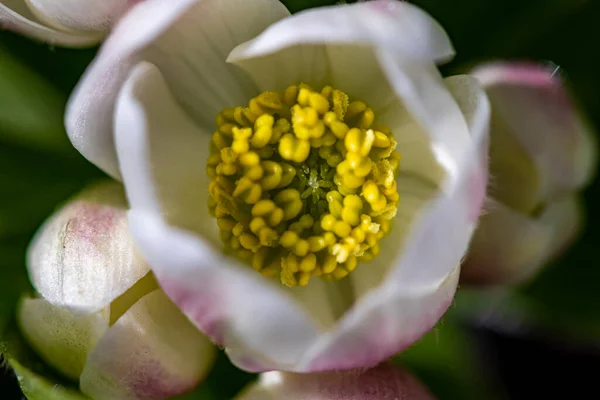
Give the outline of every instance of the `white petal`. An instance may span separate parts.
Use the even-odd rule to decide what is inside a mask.
[[[124,182],[126,186],[131,207],[163,215],[170,224],[200,233],[205,237],[218,241],[218,230],[209,213],[207,204],[209,179],[205,171],[205,164],[209,154],[210,132],[202,131],[175,102],[159,70],[152,64],[144,62],[134,68],[130,77],[124,84],[117,102],[115,116],[115,139]]]
[[[137,0],[105,0],[101,1],[91,0],[25,0],[25,1],[38,18],[47,24],[60,30],[89,31],[106,32],[129,7],[137,2]]]
[[[116,178],[120,174],[115,152],[112,133],[114,106],[117,95],[131,68],[143,60],[151,61],[161,69],[178,102],[199,122],[212,123],[217,112],[224,108],[247,102],[256,91],[251,82],[236,68],[225,63],[227,55],[235,46],[253,37],[271,23],[288,15],[287,10],[277,0],[259,0],[250,2],[245,0],[145,0],[131,9],[115,28],[77,88],[69,103],[66,118],[67,131],[75,147],[87,158]]]
[[[35,17],[27,7],[24,0],[3,0],[0,4],[0,29],[5,29],[17,32],[33,39],[43,41],[55,45],[69,47],[90,47],[98,43],[104,37],[104,33],[92,32],[86,32],[64,31],[51,28],[44,25]]]
[[[346,44],[356,44],[380,46],[414,59],[430,61],[442,61],[451,58],[455,53],[442,27],[421,9],[407,3],[390,0],[380,0],[351,5],[342,5],[312,9],[299,13],[272,26],[261,35],[237,48],[230,54],[229,61],[234,62],[265,56],[296,45]]]
[[[246,70],[263,90],[281,89],[288,85],[303,82],[319,87],[327,83],[345,91],[353,98],[364,100],[379,115],[377,122],[390,126],[398,139],[400,153],[407,155],[400,167],[406,172],[417,173],[438,185],[443,178],[446,170],[456,173],[456,159],[461,158],[469,140],[468,131],[463,118],[434,64],[453,56],[453,49],[445,33],[438,23],[420,9],[405,2],[389,1],[374,1],[350,5],[319,8],[300,13],[275,24],[255,39],[234,49],[228,59]]]
[[[419,218],[412,232],[405,251],[392,270],[392,275],[400,282],[408,279],[413,287],[420,282],[426,285],[436,282],[440,283],[460,262],[467,248],[481,211],[486,192],[487,179],[488,129],[490,110],[488,99],[476,80],[468,76],[456,76],[447,79],[446,82],[467,124],[471,140],[463,151],[463,157],[457,160],[457,177],[448,181],[441,194]],[[426,251],[427,247],[437,248],[435,252]],[[427,265],[427,268],[420,268],[416,265]],[[410,260],[417,264],[410,267]]]
[[[426,274],[432,279],[439,280],[453,270],[464,253],[476,220],[479,215],[485,193],[487,178],[487,137],[489,113],[489,104],[483,91],[474,79],[467,76],[455,76],[444,80],[449,93],[456,102],[455,107],[460,110],[462,119],[469,127],[466,132],[469,136],[466,149],[473,158],[464,160],[462,171],[454,171],[464,176],[443,188],[440,195],[440,188],[420,177],[418,171],[402,170],[397,180],[397,185],[400,198],[397,215],[394,219],[392,234],[383,240],[381,253],[374,261],[356,269],[353,273],[354,287],[359,296],[381,283],[390,269],[398,262],[398,257],[402,256],[411,237],[428,213],[432,212],[432,201],[435,200],[439,203],[448,202],[447,206],[460,208],[469,215],[463,220],[443,217],[437,221],[431,220],[432,230],[435,223],[447,224],[446,228],[461,232],[461,238],[454,247],[459,250],[459,254],[452,257],[450,263],[444,263],[443,258],[427,268],[420,268],[416,265],[411,268]],[[466,200],[452,199],[453,191],[455,196],[462,196]],[[450,234],[454,239],[459,237],[454,234]],[[401,145],[398,150],[403,154]],[[405,131],[400,130],[400,137]],[[405,162],[404,157],[399,164]],[[441,270],[434,267],[441,266]]]
[[[442,283],[428,287],[412,288],[408,282],[402,284],[394,283],[383,285],[363,296],[355,306],[344,317],[332,333],[322,335],[306,354],[302,361],[295,367],[294,372],[304,372],[334,371],[355,368],[366,368],[374,366],[411,346],[433,327],[452,302],[457,285],[460,270],[458,266]],[[427,262],[418,265],[423,268],[427,268]]]
[[[240,400],[364,400],[433,400],[432,396],[416,379],[406,372],[389,363],[385,363],[375,368],[315,374],[298,374],[275,371],[261,374],[259,381],[235,399]]]
[[[318,87],[329,84],[347,92],[352,96],[365,101],[373,108],[379,109],[397,99],[382,73],[375,56],[376,48],[402,55],[403,59],[428,63],[450,58],[454,52],[445,32],[432,18],[416,7],[405,3],[384,0],[331,7],[323,7],[304,11],[273,25],[258,37],[235,48],[228,57],[228,61],[236,64],[248,71],[262,90],[280,90],[289,85],[304,82]]]
[[[394,235],[390,236],[378,258],[377,263],[390,263],[387,274],[380,285],[362,296],[353,308],[343,318],[338,329],[320,340],[307,354],[297,370],[314,371],[363,367],[376,364],[409,346],[431,329],[451,303],[458,279],[460,262],[467,248],[477,221],[485,195],[487,179],[487,122],[489,115],[489,106],[485,94],[472,77],[454,77],[448,84],[468,124],[472,140],[464,151],[466,155],[457,166],[457,179],[449,182],[433,201],[418,214],[412,228],[403,245],[399,246],[393,243]]]
[[[93,349],[109,327],[109,314],[107,309],[85,316],[78,316],[63,308],[57,307],[42,299],[23,298],[19,306],[17,316],[20,329],[27,340],[41,357],[49,364],[65,375],[77,381],[83,370],[88,352]]]
[[[481,66],[472,72],[481,81],[489,95],[493,110],[493,117],[507,132],[496,132],[496,125],[492,125],[492,148],[494,148],[494,137],[503,134],[512,134],[538,168],[541,180],[539,191],[541,200],[562,192],[579,188],[589,181],[596,169],[597,147],[591,131],[577,109],[558,73],[557,69],[534,64],[522,63],[495,63]],[[521,190],[529,190],[528,186],[522,186]]]
[[[483,215],[470,247],[468,256],[463,266],[462,282],[477,284],[517,284],[529,279],[553,257],[562,252],[574,238],[582,225],[582,211],[575,196],[567,196],[547,205],[541,215],[537,217],[521,214],[500,203],[491,204],[487,213]]]
[[[165,292],[196,325],[216,342],[226,347],[226,351],[239,367],[253,371],[291,368],[300,358],[308,346],[317,336],[317,323],[312,321],[288,294],[281,289],[281,284],[266,279],[250,268],[222,254],[208,243],[186,232],[172,228],[155,216],[134,210],[130,211],[130,224],[141,250],[152,265],[157,278]]]
[[[207,338],[200,334],[162,291],[158,290],[145,296],[136,303],[109,329],[89,355],[80,380],[81,391],[96,400],[168,398],[182,394],[194,388],[207,373],[214,359],[215,350]]]
[[[102,309],[128,289],[149,271],[148,266],[136,252],[129,230],[126,212],[127,206],[122,187],[115,183],[106,183],[87,189],[51,217],[38,232],[30,246],[27,258],[27,264],[31,281],[38,292],[49,302],[54,305],[68,308],[73,311],[89,313]]]

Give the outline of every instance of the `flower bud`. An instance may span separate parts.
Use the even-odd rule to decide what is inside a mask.
[[[24,297],[20,302],[17,315],[20,328],[25,338],[44,360],[62,374],[79,382],[81,391],[94,400],[145,399],[160,399],[182,394],[196,386],[206,373],[214,358],[214,349],[208,339],[199,332],[162,291],[144,261],[138,257],[128,232],[126,214],[127,205],[120,184],[101,184],[85,190],[53,215],[39,231],[30,248],[28,263],[29,271],[40,298]]]
[[[480,67],[473,72],[486,90],[492,106],[490,162],[491,182],[489,192],[491,198],[473,240],[462,273],[462,280],[473,283],[518,283],[530,277],[568,245],[580,228],[582,216],[577,198],[579,192],[591,178],[596,158],[594,141],[582,117],[576,109],[554,68],[550,69],[532,64],[497,64]]]
[[[385,363],[368,370],[350,370],[346,371],[315,374],[307,374],[285,373],[276,371],[264,373],[260,376],[259,381],[242,393],[237,400],[362,400],[431,400],[435,398],[414,377],[390,363]]]
[[[2,0],[0,4],[0,26],[16,31],[32,38],[60,45],[71,47],[83,47],[92,45],[99,42],[125,11],[140,0]]]

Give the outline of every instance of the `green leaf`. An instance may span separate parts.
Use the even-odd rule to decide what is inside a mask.
[[[47,81],[42,77],[17,60],[4,46],[0,46],[0,107],[0,140],[52,151],[71,152],[71,147],[64,129],[63,112],[66,101],[66,97],[57,90]]]
[[[7,31],[0,31],[0,43],[23,64],[28,66],[31,70],[42,76],[49,82],[66,98],[71,92],[82,74],[92,60],[97,51],[97,48],[85,49],[86,50],[57,47],[44,43],[31,40],[21,35]]]
[[[21,389],[28,400],[85,400],[88,399],[77,390],[58,385],[41,375],[35,373],[21,365],[16,359],[8,357],[8,362],[17,376]]]
[[[438,398],[446,400],[478,400],[484,398],[492,400],[487,390],[486,383],[486,376],[482,374],[483,369],[480,363],[473,338],[451,318],[444,317],[444,321],[440,322],[434,329],[414,345],[399,355],[395,360],[412,371],[431,391]]]
[[[87,397],[82,395],[76,387],[74,383],[68,382],[57,375],[44,364],[27,345],[19,333],[16,325],[11,324],[5,332],[3,336],[3,341],[0,345],[0,352],[8,364],[14,371],[21,389],[28,400],[87,400]]]
[[[13,236],[32,235],[41,222],[53,211],[57,204],[64,201],[87,183],[102,177],[102,173],[81,157],[74,158],[64,157],[14,146],[7,145],[0,143],[0,186],[2,195],[0,197],[0,239],[8,238]]]

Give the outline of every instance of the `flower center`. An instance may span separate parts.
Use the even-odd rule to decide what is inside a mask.
[[[395,216],[399,198],[394,177],[401,157],[395,150],[396,142],[390,130],[383,127],[372,128],[376,115],[363,101],[351,101],[345,93],[328,86],[318,92],[305,85],[289,86],[283,93],[265,92],[250,100],[248,106],[224,109],[216,118],[217,130],[212,137],[211,154],[207,162],[207,172],[212,181],[209,188],[209,209],[216,218],[221,238],[227,249],[251,264],[253,268],[268,277],[279,275],[282,283],[288,286],[305,286],[314,275],[329,281],[343,278],[356,268],[358,261],[370,261],[380,252],[379,240],[391,230],[391,219]]]

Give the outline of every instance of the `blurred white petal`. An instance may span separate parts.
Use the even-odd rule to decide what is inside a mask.
[[[60,30],[70,31],[91,32],[107,32],[110,28],[127,9],[127,8],[141,0],[104,0],[100,1],[94,0],[24,0],[36,16],[45,23]]]
[[[0,3],[0,29],[10,30],[28,37],[54,45],[77,48],[80,47],[90,47],[100,42],[106,33],[102,32],[87,32],[65,31],[46,26],[35,16],[31,12],[26,5],[24,0],[3,0]]]
[[[463,270],[461,280],[473,284],[517,284],[529,279],[553,257],[562,252],[575,237],[583,222],[582,211],[575,196],[571,195],[549,203],[539,216],[524,215],[500,203],[490,204],[488,212],[482,216],[477,232],[473,239]]]
[[[516,63],[500,63],[480,66],[472,74],[481,81],[487,92],[493,107],[492,144],[493,150],[495,137],[501,135],[513,135],[537,168],[540,180],[539,195],[538,200],[582,187],[591,177],[595,170],[596,148],[592,134],[558,74],[554,69],[534,64]],[[513,190],[531,190],[524,186]],[[515,179],[518,170],[510,175]],[[495,133],[496,125],[502,132]]]

